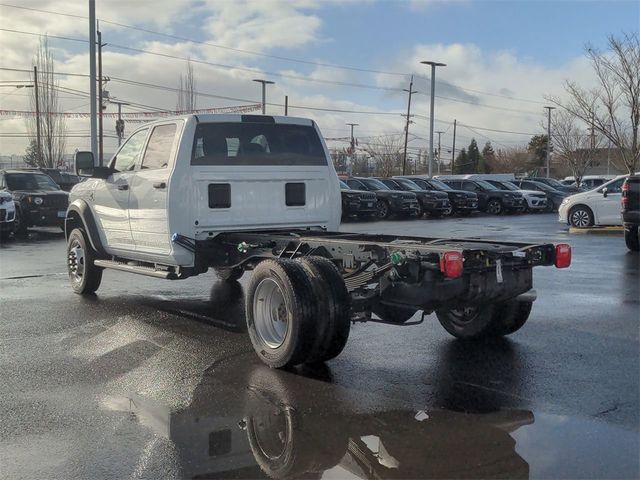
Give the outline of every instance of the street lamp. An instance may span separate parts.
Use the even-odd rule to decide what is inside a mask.
[[[421,64],[431,65],[431,91],[430,114],[430,125],[429,146],[430,144],[428,155],[429,162],[428,163],[428,175],[432,177],[433,150],[434,152],[434,140],[433,136],[434,132],[434,109],[435,87],[435,81],[436,67],[441,66],[446,66],[446,64],[438,62],[428,61],[422,61]]]
[[[262,79],[253,79],[254,82],[257,82],[262,84],[262,114],[264,115],[266,112],[266,85],[269,84],[275,84],[275,82]]]

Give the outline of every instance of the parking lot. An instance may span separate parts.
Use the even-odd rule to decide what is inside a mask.
[[[246,478],[264,477],[367,478],[375,476],[409,478],[478,476],[524,478],[637,478],[640,474],[638,455],[640,366],[639,343],[640,270],[638,253],[628,252],[620,235],[571,235],[553,214],[343,223],[344,231],[443,237],[473,237],[571,243],[574,261],[570,269],[535,268],[534,284],[539,296],[528,324],[507,340],[469,344],[450,338],[431,314],[422,325],[400,328],[376,323],[355,325],[343,355],[325,365],[307,366],[291,371],[270,370],[258,362],[247,337],[235,328],[243,322],[242,288],[248,274],[239,283],[221,284],[212,273],[176,283],[107,271],[97,296],[85,298],[73,294],[67,283],[64,235],[53,229],[32,230],[28,237],[11,240],[0,247],[0,419],[0,473],[9,478]],[[262,455],[283,448],[290,452],[281,469],[265,471]]]

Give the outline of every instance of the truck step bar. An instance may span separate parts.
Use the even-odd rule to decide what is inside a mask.
[[[94,261],[94,265],[99,267],[117,270],[164,279],[175,279],[178,277],[174,272],[162,270],[157,270],[154,266],[132,265],[127,263],[110,260],[96,259]]]

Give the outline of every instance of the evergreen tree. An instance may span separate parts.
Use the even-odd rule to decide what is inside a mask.
[[[491,141],[487,141],[482,151],[481,155],[483,166],[481,173],[491,173],[495,164],[496,160],[496,155],[494,150],[490,142]]]
[[[546,156],[548,141],[547,135],[534,135],[530,140],[528,147],[529,152],[534,155],[535,159],[535,166],[544,166],[546,163]]]
[[[468,161],[470,165],[471,173],[480,173],[479,168],[481,162],[481,158],[479,149],[476,140],[472,139],[467,152],[468,157]]]
[[[455,163],[455,173],[458,174],[467,173],[471,173],[470,168],[468,156],[465,147],[460,152],[456,158]]]
[[[23,161],[28,165],[34,167],[39,167],[38,160],[37,143],[35,139],[31,139],[23,157]]]

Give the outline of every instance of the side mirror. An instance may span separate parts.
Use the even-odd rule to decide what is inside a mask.
[[[95,167],[94,157],[92,152],[88,151],[80,151],[75,153],[75,171],[77,175],[85,177],[92,177]]]
[[[606,187],[602,189],[602,193],[605,198],[608,196],[608,188]]]

